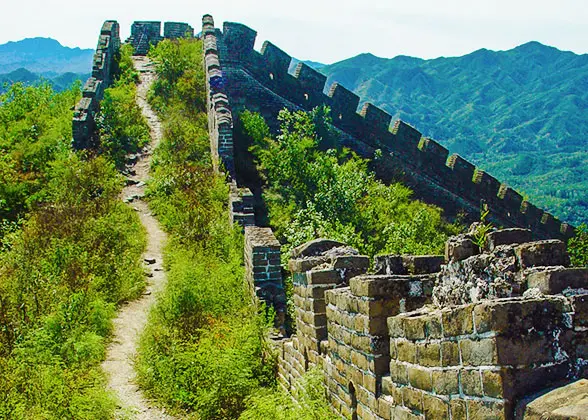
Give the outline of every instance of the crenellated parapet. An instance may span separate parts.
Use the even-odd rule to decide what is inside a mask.
[[[330,106],[333,124],[349,137],[345,145],[352,148],[362,156],[371,157],[377,148],[386,152],[375,168],[377,175],[386,181],[401,174],[404,181],[414,189],[417,197],[427,202],[441,206],[450,216],[464,211],[473,220],[479,216],[480,209],[487,205],[490,210],[490,219],[500,226],[530,228],[537,238],[548,237],[570,238],[574,233],[573,227],[556,219],[550,214],[535,207],[514,190],[455,154],[451,155],[448,150],[433,139],[423,137],[419,131],[402,121],[392,123],[392,116],[371,103],[363,103],[360,110],[361,98],[338,83],[328,86],[326,76],[300,61],[291,72],[292,57],[270,42],[265,42],[259,52],[254,49],[257,32],[241,23],[225,22],[222,33],[217,30],[216,39],[218,44],[219,62],[224,68],[226,91],[237,113],[246,108],[259,112],[275,126],[277,112],[284,107],[296,110],[310,110],[319,105]]]
[[[117,69],[116,57],[120,48],[119,24],[115,21],[106,21],[103,25],[99,36],[97,48],[93,58],[92,75],[85,84],[82,90],[82,98],[75,107],[72,123],[73,139],[73,147],[76,149],[85,149],[92,146],[96,128],[95,117],[99,110],[99,104],[103,97],[104,91],[112,82]]]
[[[515,411],[519,417],[540,392],[588,375],[588,268],[568,268],[569,261],[564,243],[558,240],[532,241],[530,231],[521,229],[506,229],[488,233],[483,250],[478,248],[466,234],[448,240],[446,256],[378,256],[371,266],[369,259],[342,243],[323,239],[310,242],[294,250],[289,265],[293,278],[297,330],[295,335],[278,343],[278,383],[296,398],[298,378],[315,365],[323,371],[329,401],[334,411],[345,418],[386,420],[399,418],[444,419],[515,418]],[[579,381],[573,389],[581,386],[588,393],[588,381]]]

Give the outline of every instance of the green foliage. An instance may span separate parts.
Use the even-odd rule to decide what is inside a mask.
[[[475,230],[473,233],[473,239],[476,244],[480,249],[484,249],[487,241],[487,235],[493,228],[493,224],[486,221],[490,213],[488,206],[485,203],[481,211],[480,222],[476,224]]]
[[[71,108],[79,98],[79,91],[76,87],[61,93],[55,93],[47,83],[37,87],[26,87],[20,84],[14,84],[6,94],[0,96],[0,220],[15,221],[31,208],[38,198],[37,194],[49,178],[47,173],[53,162],[62,159],[68,154],[71,141]]]
[[[458,153],[519,191],[527,194],[535,205],[545,208],[561,219],[575,225],[588,222],[588,201],[585,193],[588,189],[588,155],[585,138],[588,126],[585,110],[586,93],[576,87],[585,85],[586,73],[585,57],[532,42],[508,51],[490,51],[482,49],[464,56],[424,60],[403,56],[387,59],[365,54],[324,67],[319,70],[365,99],[418,128],[425,136],[437,139],[452,152]]]
[[[568,241],[568,250],[570,257],[572,265],[578,267],[588,267],[588,227],[586,224],[582,224],[577,228],[576,235]]]
[[[136,153],[150,140],[149,128],[135,99],[136,95],[136,84],[139,79],[137,71],[134,69],[131,57],[133,50],[132,45],[124,45],[120,50],[119,69],[117,79],[113,85],[105,90],[104,97],[100,104],[100,113],[97,119],[97,123],[99,131],[101,152],[107,154],[114,160],[118,167],[123,167],[125,160],[125,156],[129,153]]]
[[[150,104],[163,113],[165,107],[178,102],[182,103],[182,107],[190,109],[193,113],[205,108],[206,98],[200,93],[205,91],[205,78],[203,65],[193,65],[201,60],[202,51],[199,46],[190,39],[181,39],[177,40],[164,40],[150,50],[149,57],[157,63],[156,69],[158,77],[153,86]]]
[[[307,372],[293,384],[296,391],[296,401],[293,400],[291,395],[279,390],[268,392],[266,390],[253,395],[246,401],[247,408],[238,419],[242,420],[276,419],[277,420],[330,420],[340,418],[333,414],[326,399],[323,372],[320,368],[313,368]]]
[[[236,418],[245,407],[245,398],[273,381],[273,362],[265,357],[266,322],[252,307],[250,293],[245,283],[242,258],[243,236],[228,223],[228,188],[224,179],[213,171],[208,138],[204,78],[202,71],[202,44],[198,40],[161,41],[149,54],[157,61],[158,80],[154,85],[150,101],[160,111],[163,122],[164,136],[153,157],[148,194],[150,206],[170,235],[164,260],[168,273],[168,284],[157,302],[141,340],[137,365],[140,382],[149,394],[173,410],[188,411],[203,419]]]
[[[0,215],[2,240],[0,250],[0,396],[0,418],[31,419],[111,419],[117,404],[105,388],[105,378],[100,368],[117,303],[139,296],[144,286],[144,275],[140,258],[145,246],[144,232],[136,213],[118,199],[123,182],[114,165],[116,157],[105,151],[102,156],[92,157],[71,151],[71,108],[79,96],[78,88],[57,94],[47,85],[26,88],[15,84],[0,100],[0,179]],[[119,115],[112,125],[113,132],[122,132],[118,125],[131,120],[127,115]],[[117,111],[124,114],[128,110],[123,108]]]
[[[328,108],[317,108],[309,113],[281,111],[278,117],[281,123],[281,134],[275,139],[269,138],[269,130],[262,116],[245,111],[241,116],[244,132],[253,139],[252,151],[267,183],[264,199],[268,206],[271,223],[289,248],[319,237],[328,237],[345,242],[365,253],[372,255],[379,253],[440,253],[448,234],[455,233],[458,228],[444,223],[439,209],[411,199],[411,190],[399,184],[385,185],[376,179],[368,166],[369,162],[344,149],[328,148],[337,143],[329,129]]]

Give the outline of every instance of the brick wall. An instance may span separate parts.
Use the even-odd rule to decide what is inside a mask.
[[[114,75],[116,71],[116,56],[120,47],[119,24],[115,21],[106,21],[102,26],[98,41],[96,52],[93,59],[92,76],[88,79],[82,90],[82,98],[75,107],[72,121],[73,145],[75,149],[84,149],[93,146],[95,133],[95,117],[99,109],[99,104],[103,97],[104,91],[112,83]]]
[[[327,240],[315,240],[294,250],[289,265],[293,278],[297,333],[276,343],[278,358],[278,383],[296,396],[296,379],[313,366],[319,366],[324,373],[326,391],[333,410],[343,417],[363,419],[450,419],[513,418],[517,409],[520,414],[536,393],[570,380],[588,375],[588,331],[588,268],[566,268],[569,261],[560,241],[528,242],[530,231],[509,229],[489,233],[483,250],[467,246],[467,234],[448,240],[446,256],[378,256],[373,263],[372,274],[368,273],[369,260],[344,244]],[[455,304],[446,299],[446,290],[442,288],[457,271],[447,271],[447,266],[478,267],[479,271],[465,270],[459,273],[462,289],[473,277],[486,284],[480,276],[486,266],[496,263],[497,256],[510,261],[520,287],[511,289],[507,297],[473,294],[467,304]]]

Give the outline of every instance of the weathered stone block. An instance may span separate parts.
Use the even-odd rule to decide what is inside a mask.
[[[397,340],[396,343],[397,352],[398,356],[398,360],[411,363],[416,363],[417,357],[417,350],[416,344],[410,341],[404,340]]]
[[[460,370],[460,381],[463,393],[468,396],[483,396],[482,381],[480,372],[477,370]]]
[[[525,273],[528,288],[538,288],[542,293],[549,294],[559,294],[568,287],[573,289],[588,288],[588,268],[575,268],[552,267],[539,271],[533,270]]]
[[[415,366],[409,366],[408,371],[409,383],[415,388],[427,391],[433,391],[432,371],[427,368]]]
[[[376,256],[374,260],[374,273],[380,275],[390,275],[394,274],[403,275],[407,274],[405,266],[404,266],[402,257],[398,255],[383,255],[381,256]]]
[[[416,275],[421,274],[427,274],[439,272],[444,261],[444,256],[403,256],[402,260],[408,274]]]
[[[546,240],[527,243],[520,245],[515,248],[515,253],[518,263],[521,268],[525,268],[539,266],[568,266],[570,262],[566,249],[565,243],[559,240]]]
[[[492,251],[498,246],[503,245],[518,244],[532,241],[532,232],[528,229],[512,228],[510,229],[503,229],[495,231],[488,233],[486,237],[487,241],[486,247],[487,245],[488,250]]]
[[[417,351],[417,357],[418,363],[422,366],[441,366],[441,345],[438,343],[422,343],[418,344]]]
[[[524,418],[529,420],[556,419],[566,419],[583,420],[588,419],[588,379],[582,379],[571,384],[554,390],[539,397],[527,404],[524,413]]]
[[[445,419],[449,419],[449,404],[443,400],[437,397],[428,394],[424,394],[423,403],[425,418],[428,419],[437,419],[441,420]]]
[[[321,238],[308,242],[295,248],[291,252],[291,257],[295,259],[306,257],[310,257],[321,256],[321,254],[334,248],[345,247],[346,244],[337,241]]]
[[[460,261],[472,256],[479,254],[479,247],[474,243],[472,239],[463,235],[459,235],[461,236],[452,237],[446,242],[445,247],[445,262],[454,261]]]
[[[450,399],[450,406],[451,416],[452,420],[467,420],[467,410],[466,401],[462,399]]]
[[[467,400],[468,418],[473,419],[506,419],[506,415],[505,410],[504,403],[479,400]]]
[[[460,365],[460,355],[459,346],[457,341],[444,341],[441,343],[442,365],[443,367],[452,366],[456,366]]]
[[[463,364],[467,366],[483,366],[496,365],[498,362],[498,358],[496,342],[496,338],[484,338],[486,339],[476,340],[465,339],[459,341],[462,359]]]
[[[472,305],[465,305],[440,311],[441,313],[443,329],[443,333],[445,337],[453,337],[463,335],[471,334],[473,331]]]
[[[436,394],[441,395],[450,395],[459,393],[458,370],[436,370],[432,372],[433,388]]]

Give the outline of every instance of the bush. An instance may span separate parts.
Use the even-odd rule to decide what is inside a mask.
[[[343,241],[369,255],[381,253],[402,253],[419,254],[442,253],[446,237],[459,232],[459,227],[444,222],[440,209],[411,199],[412,191],[400,184],[386,185],[376,179],[369,167],[369,161],[360,158],[349,150],[333,148],[338,142],[335,134],[329,128],[328,108],[317,108],[310,112],[299,112],[281,111],[278,118],[281,123],[281,133],[274,139],[270,138],[268,127],[261,116],[247,111],[240,116],[245,134],[251,137],[253,145],[251,149],[266,183],[264,197],[269,209],[270,222],[287,247],[291,248],[318,237],[327,237]]]
[[[572,265],[578,267],[588,267],[588,225],[582,224],[577,228],[576,235],[568,241],[568,250],[570,257]]]
[[[78,87],[57,95],[46,85],[29,89],[16,84],[0,100],[0,143],[4,153],[0,159],[0,216],[2,220],[2,244],[0,254],[0,418],[36,419],[111,419],[117,404],[105,387],[105,380],[100,364],[103,359],[117,303],[138,296],[145,285],[141,257],[145,244],[144,232],[136,213],[118,199],[123,182],[115,167],[116,152],[105,149],[102,156],[93,157],[83,153],[74,153],[71,148],[71,108],[79,96]],[[114,133],[124,133],[121,125],[133,120],[129,108],[116,109],[117,115],[111,126]],[[120,82],[120,89],[131,89]]]

